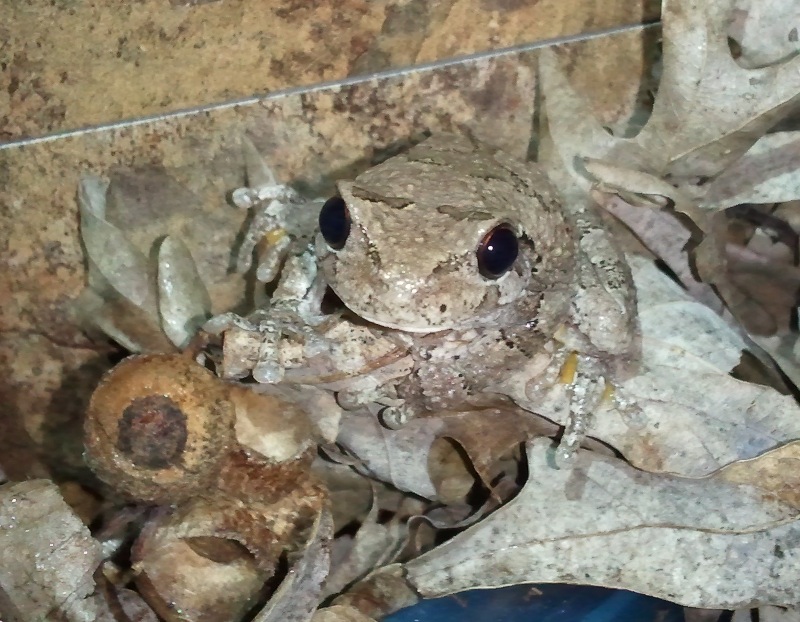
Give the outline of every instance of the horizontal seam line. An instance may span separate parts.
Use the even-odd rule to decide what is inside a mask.
[[[170,112],[145,115],[124,120],[104,123],[1,143],[0,150],[10,149],[111,130],[131,127],[241,106],[248,106],[285,97],[315,92],[323,90],[404,76],[418,72],[425,72],[490,58],[497,58],[557,45],[596,39],[611,35],[646,29],[661,24],[657,21],[613,27],[593,32],[546,39],[532,43],[520,44],[500,49],[480,52],[399,68],[301,86],[280,89],[260,95],[235,99],[222,102],[191,107]]]

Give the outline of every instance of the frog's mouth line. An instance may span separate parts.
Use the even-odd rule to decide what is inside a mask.
[[[421,327],[396,324],[380,320],[372,316],[360,312],[351,308],[342,300],[331,286],[327,284],[320,306],[321,312],[326,315],[331,315],[337,313],[343,313],[349,321],[358,324],[369,325],[375,327],[420,334],[426,334],[440,332],[453,329],[455,327],[451,325],[440,327]]]

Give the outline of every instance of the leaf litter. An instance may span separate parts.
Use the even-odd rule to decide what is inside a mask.
[[[615,387],[573,469],[555,467],[552,439],[564,423],[566,395],[557,386],[547,398],[553,421],[522,415],[512,407],[441,414],[390,431],[368,410],[342,411],[330,396],[337,388],[324,366],[274,385],[259,399],[245,380],[218,394],[238,413],[236,450],[226,444],[218,493],[141,512],[120,527],[111,514],[96,517],[114,550],[131,546],[131,528],[139,538],[132,569],[100,557],[101,548],[48,483],[6,484],[0,487],[0,503],[22,498],[46,531],[91,553],[84,558],[64,548],[68,599],[53,601],[45,587],[54,568],[35,567],[28,587],[3,574],[0,593],[24,617],[38,616],[36,607],[49,606],[77,619],[104,619],[106,609],[121,606],[132,619],[175,619],[146,585],[149,571],[163,587],[194,563],[211,560],[221,572],[214,581],[255,587],[227,592],[232,598],[225,616],[263,621],[367,622],[418,600],[471,588],[542,582],[602,585],[650,594],[694,608],[692,616],[735,609],[734,619],[777,620],[799,620],[800,411],[795,397],[800,377],[796,321],[800,184],[800,133],[791,127],[800,94],[796,7],[786,2],[664,0],[663,9],[663,73],[650,118],[633,138],[616,138],[600,125],[561,69],[558,50],[542,49],[539,57],[544,106],[539,158],[570,203],[599,205],[635,234],[627,254],[637,287],[643,356],[641,370]],[[208,368],[219,362],[214,336],[201,330],[215,300],[207,276],[179,237],[167,235],[153,260],[106,217],[107,182],[87,175],[80,187],[81,230],[88,266],[88,288],[77,305],[83,320],[133,353],[176,351]],[[265,158],[246,137],[242,142],[249,186],[234,192],[234,203],[258,215],[240,247],[232,252],[239,268],[271,282],[291,249],[307,244],[312,203],[277,181]],[[7,551],[44,552],[47,538],[6,530]],[[150,546],[158,534],[182,548],[182,557],[154,560]],[[272,535],[252,523],[243,502],[268,512]],[[761,383],[739,377],[748,356],[764,369]],[[282,220],[274,202],[296,204],[297,221]],[[196,620],[221,613],[200,599]],[[275,503],[270,495],[295,489],[307,491]],[[272,247],[261,248],[259,240],[280,228]],[[307,413],[292,424],[283,414],[293,408]],[[140,594],[127,589],[134,577]]]

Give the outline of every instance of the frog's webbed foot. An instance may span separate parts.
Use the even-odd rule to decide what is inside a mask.
[[[324,284],[317,278],[316,267],[311,251],[289,257],[281,274],[281,279],[266,309],[260,309],[245,318],[229,313],[210,319],[203,328],[209,334],[224,336],[221,375],[226,378],[242,378],[250,374],[258,383],[274,383],[282,381],[286,367],[293,364],[297,348],[290,347],[292,341],[312,344],[319,339],[318,328],[325,320],[320,310],[321,302],[324,292]]]
[[[570,353],[561,369],[560,381],[568,385],[569,411],[562,436],[556,451],[556,458],[559,466],[569,467],[573,463],[579,448],[592,426],[595,413],[611,388],[604,375],[604,366],[595,359]]]
[[[240,379],[252,374],[258,382],[276,382],[282,378],[282,369],[279,364],[278,345],[281,331],[258,321],[256,317],[244,318],[233,313],[227,313],[210,319],[202,328],[206,333],[223,337],[222,359],[218,369],[219,376],[228,379]]]
[[[255,188],[241,187],[233,192],[232,200],[236,206],[242,209],[254,209],[253,218],[245,234],[237,254],[236,267],[238,272],[245,272],[251,267],[254,251],[257,251],[259,279],[263,281],[262,277],[267,276],[269,264],[279,265],[278,259],[288,248],[290,240],[284,228],[284,214],[290,207],[303,202],[299,195],[291,188],[282,184],[271,184]],[[272,278],[278,273],[276,268]]]
[[[280,272],[284,259],[291,254],[293,249],[314,230],[313,217],[317,212],[309,206],[321,202],[304,197],[287,184],[278,183],[271,169],[250,141],[245,139],[243,144],[248,185],[234,190],[231,197],[233,203],[241,209],[252,210],[252,218],[245,232],[236,256],[236,270],[241,273],[247,272],[256,258],[256,279],[263,283],[273,282]]]

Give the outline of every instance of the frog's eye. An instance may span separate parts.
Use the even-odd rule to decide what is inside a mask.
[[[507,223],[503,223],[496,226],[485,234],[476,251],[479,270],[481,275],[489,279],[497,279],[507,272],[513,265],[518,256],[519,250],[519,245],[516,233],[512,225]]]
[[[349,211],[345,202],[340,196],[334,196],[327,200],[322,207],[319,214],[319,226],[321,234],[329,246],[335,250],[340,250],[344,245],[349,235],[351,223]]]

